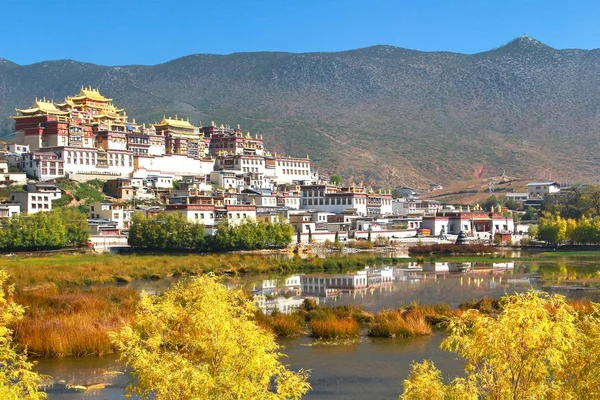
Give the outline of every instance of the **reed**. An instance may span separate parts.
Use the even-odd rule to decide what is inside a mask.
[[[298,313],[286,314],[275,312],[271,315],[267,315],[259,311],[256,316],[256,320],[259,325],[268,330],[278,337],[287,337],[285,338],[301,336],[305,334],[304,321]]]
[[[573,310],[583,314],[589,314],[593,312],[594,312],[594,310],[593,303],[588,300],[570,300],[572,301],[568,301],[568,303],[573,309]]]
[[[26,309],[25,317],[15,327],[15,339],[20,347],[26,347],[30,356],[47,358],[74,357],[94,355],[98,356],[113,352],[108,333],[117,329],[132,318],[138,296],[136,292],[130,289],[115,287],[99,287],[86,290],[65,290],[49,283],[34,290],[17,292],[14,299]]]
[[[331,314],[331,316],[325,319],[315,319],[310,322],[310,327],[312,332],[312,336],[319,339],[347,339],[359,337],[359,325],[353,318],[339,318]]]
[[[400,311],[394,310],[385,310],[375,315],[374,319],[370,326],[368,335],[372,337],[399,338],[403,338],[417,336],[422,336],[431,334],[432,330],[423,313],[416,309],[411,310]]]

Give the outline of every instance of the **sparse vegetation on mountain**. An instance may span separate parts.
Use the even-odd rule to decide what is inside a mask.
[[[83,85],[97,86],[139,122],[154,122],[166,114],[186,115],[192,122],[241,124],[243,129],[263,134],[268,147],[279,153],[298,155],[309,154],[321,171],[342,173],[345,182],[385,183],[391,186],[406,185],[425,188],[428,183],[497,175],[503,170],[512,175],[539,177],[554,171],[566,179],[589,180],[600,172],[597,161],[599,120],[597,111],[600,98],[600,50],[556,50],[528,37],[520,37],[494,50],[472,55],[438,52],[427,53],[388,46],[379,46],[334,53],[243,53],[228,55],[193,55],[158,65],[107,67],[67,60],[43,62],[25,66],[8,63],[0,64],[0,132],[7,134],[13,130],[13,122],[8,119],[16,107],[28,107],[37,95],[60,100]]]

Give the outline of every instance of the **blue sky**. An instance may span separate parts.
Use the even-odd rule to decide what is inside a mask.
[[[0,27],[0,57],[21,64],[57,59],[72,59],[106,65],[155,64],[194,53],[208,53],[225,54],[250,51],[282,51],[297,52],[346,50],[378,44],[385,44],[427,51],[439,50],[466,53],[475,53],[499,46],[524,33],[556,48],[600,48],[600,2],[584,0],[572,1],[478,0],[369,0],[360,1],[348,0],[224,0],[220,1],[164,0],[3,0],[0,4],[2,16]]]

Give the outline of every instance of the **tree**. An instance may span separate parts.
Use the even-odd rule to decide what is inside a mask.
[[[272,334],[260,328],[253,318],[256,306],[240,291],[227,289],[213,276],[203,275],[187,283],[181,282],[175,285],[161,297],[142,294],[133,323],[110,335],[122,358],[132,370],[135,380],[128,388],[129,393],[148,399],[298,399],[310,389],[306,371],[292,372],[279,360],[282,356]]]
[[[331,184],[339,186],[342,184],[342,179],[340,175],[331,175],[329,180]]]
[[[26,353],[17,353],[13,345],[12,338],[13,331],[8,327],[13,325],[18,321],[23,318],[24,311],[22,307],[12,301],[12,295],[14,291],[14,286],[5,287],[5,283],[7,279],[7,274],[4,270],[0,270],[0,389],[0,398],[10,400],[36,400],[46,398],[46,394],[37,390],[42,382],[43,377],[32,370],[34,364],[27,361]]]
[[[565,300],[564,296],[531,292],[504,297],[501,301],[501,311],[498,316],[488,315],[476,310],[469,310],[449,322],[449,334],[440,347],[456,353],[465,359],[465,378],[458,378],[447,384],[441,383],[441,375],[432,363],[414,364],[411,374],[404,383],[405,392],[401,399],[422,399],[424,394],[433,399],[544,399],[548,398],[581,399],[600,399],[600,366],[596,359],[600,356],[600,304],[591,304],[592,312],[576,312]]]
[[[538,238],[541,240],[551,244],[559,244],[567,238],[567,220],[563,218],[558,214],[554,215],[545,212],[543,217],[539,219],[538,234]]]

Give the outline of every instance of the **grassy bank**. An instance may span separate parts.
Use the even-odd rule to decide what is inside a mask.
[[[194,275],[211,272],[220,274],[257,273],[272,272],[276,273],[305,272],[333,272],[350,270],[364,267],[368,265],[389,264],[396,264],[406,259],[391,259],[374,255],[355,257],[305,258],[280,258],[247,254],[228,253],[224,254],[196,255],[179,255],[175,254],[161,255],[138,255],[82,254],[35,257],[6,257],[1,264],[9,273],[12,282],[19,287],[30,287],[42,284],[52,283],[60,287],[97,285],[98,284],[117,284],[136,280],[159,279]]]

